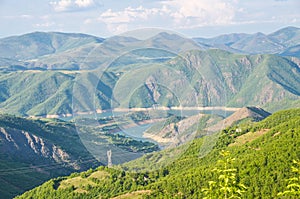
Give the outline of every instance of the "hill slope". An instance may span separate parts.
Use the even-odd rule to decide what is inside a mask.
[[[0,114],[0,164],[1,168],[0,175],[0,180],[1,184],[0,191],[1,198],[10,198],[36,186],[54,177],[68,175],[76,171],[81,171],[101,165],[107,164],[107,157],[106,153],[109,147],[114,153],[114,164],[120,163],[134,159],[141,156],[146,153],[150,152],[157,151],[158,147],[153,143],[137,141],[127,137],[105,131],[105,127],[101,128],[93,127],[85,123],[85,126],[76,125],[70,122],[65,122],[53,119],[27,119],[4,114]],[[97,150],[98,153],[94,152],[93,155],[91,150]],[[117,152],[121,153],[119,158]],[[105,126],[109,129],[109,125]]]
[[[213,38],[195,38],[194,40],[202,44],[206,44],[210,48],[216,48],[226,50],[232,52],[236,52],[248,54],[278,54],[283,52],[300,44],[300,28],[294,27],[286,27],[267,35],[262,33],[248,34],[241,34],[236,33],[218,36]],[[289,55],[284,53],[283,53],[283,55]]]
[[[208,181],[216,179],[218,177],[211,172],[216,166],[217,160],[221,158],[218,154],[221,150],[228,150],[236,160],[233,167],[237,168],[238,181],[244,184],[248,187],[246,191],[243,195],[243,198],[273,198],[277,197],[277,193],[283,190],[287,182],[284,180],[292,175],[290,168],[293,159],[299,159],[299,148],[300,144],[299,140],[300,113],[299,109],[277,112],[260,122],[251,124],[247,123],[239,127],[243,130],[237,134],[235,125],[222,131],[214,148],[208,155],[201,157],[200,150],[203,144],[205,144],[205,139],[201,138],[195,140],[188,145],[189,147],[180,158],[171,163],[166,167],[152,171],[146,170],[160,161],[152,156],[163,156],[163,151],[156,154],[148,155],[125,165],[109,169],[109,168],[100,167],[94,171],[90,170],[84,173],[64,178],[60,178],[52,180],[35,189],[25,193],[17,198],[25,198],[39,196],[71,198],[84,198],[97,197],[108,198],[116,196],[146,196],[149,198],[172,198],[176,197],[181,198],[200,198],[204,197],[203,193],[201,189],[208,186]],[[269,129],[263,134],[261,134],[247,143],[233,146],[227,146],[238,139],[240,135],[252,132],[258,132],[264,129]],[[137,170],[146,171],[137,173],[130,171],[139,171]],[[117,170],[123,167],[125,170]]]
[[[176,58],[169,60],[163,65],[153,65],[140,66],[125,72],[121,77],[115,89],[115,99],[120,103],[120,107],[128,107],[128,103],[131,107],[150,107],[154,104],[159,104],[163,106],[179,106],[179,100],[182,107],[214,106],[243,107],[244,106],[258,106],[265,107],[269,104],[291,100],[299,100],[299,82],[300,72],[299,67],[288,59],[273,55],[257,55],[249,56],[232,54],[225,51],[217,50],[209,50],[207,51],[189,51]],[[139,101],[136,96],[141,96]]]
[[[52,32],[48,33],[42,32],[36,32],[18,36],[14,36],[0,39],[0,57],[18,60],[22,60],[24,61],[36,58],[45,55],[53,54],[64,51],[94,42],[102,42],[103,39],[88,35],[82,34],[66,33]]]
[[[71,70],[105,68],[113,61],[120,56],[135,49],[147,48],[162,49],[176,54],[190,50],[202,50],[214,48],[221,49],[235,53],[254,54],[280,54],[286,56],[299,56],[295,53],[300,43],[300,29],[295,27],[286,27],[268,35],[262,33],[250,34],[232,33],[234,34],[223,35],[213,38],[201,38],[189,39],[172,33],[162,32],[144,40],[137,39],[131,36],[121,35],[105,39],[89,35],[71,33],[49,32],[36,32],[0,39],[0,70],[33,69],[58,69]]]
[[[82,143],[73,125],[69,123],[54,121],[29,120],[8,115],[0,115],[0,154],[1,158],[0,162],[1,168],[0,178],[1,184],[0,192],[1,198],[10,198],[36,186],[51,178],[63,175],[67,175],[75,171],[81,171],[93,167],[101,165],[86,149]]]
[[[113,108],[132,108],[151,107],[158,104],[165,107],[180,106],[186,107],[219,106],[239,107],[248,106],[259,106],[265,108],[269,111],[275,111],[280,108],[277,104],[285,105],[282,108],[300,107],[300,69],[296,63],[289,59],[274,55],[238,55],[219,50],[197,51],[189,51],[177,57],[167,59],[158,64],[155,59],[163,52],[143,49],[135,51],[131,54],[127,54],[121,57],[103,72],[95,71],[32,71],[4,72],[0,73],[0,84],[2,88],[0,92],[0,108],[5,112],[26,115],[36,115],[40,116],[70,114],[80,112],[89,112],[97,110],[105,110]],[[153,58],[149,59],[151,53],[156,53]],[[129,63],[123,63],[129,58]],[[164,54],[169,57],[173,54]]]

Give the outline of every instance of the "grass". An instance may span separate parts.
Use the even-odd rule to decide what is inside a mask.
[[[65,180],[60,183],[59,189],[63,189],[67,188],[71,186],[74,186],[76,189],[79,188],[83,187],[87,185],[95,186],[97,184],[91,181],[91,180],[87,178],[82,178],[81,176],[77,176],[79,177],[72,178]]]
[[[102,171],[95,171],[97,172],[93,172],[88,178],[88,179],[95,178],[100,180],[104,180],[105,178],[110,177],[110,174],[108,172]]]
[[[137,199],[141,199],[146,198],[144,197],[148,195],[152,192],[149,190],[141,190],[137,191],[134,192],[128,193],[115,197],[111,198],[112,199],[131,199],[133,198]]]
[[[249,132],[240,136],[239,136],[234,140],[236,141],[228,146],[241,146],[254,140],[265,134],[270,130],[268,129],[262,129],[262,130],[255,132]]]

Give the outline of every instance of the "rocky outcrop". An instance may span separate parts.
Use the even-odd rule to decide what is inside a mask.
[[[255,121],[259,121],[269,116],[270,113],[258,107],[244,107],[239,109],[231,115],[224,119],[219,119],[214,117],[210,117],[210,119],[205,122],[206,129],[205,127],[200,127],[200,122],[202,118],[210,115],[199,114],[186,118],[177,122],[174,122],[167,125],[161,125],[158,131],[156,126],[154,129],[157,131],[152,131],[151,128],[145,132],[143,136],[150,139],[154,140],[159,143],[162,148],[174,147],[191,140],[198,136],[197,131],[202,131],[202,133],[208,134],[219,131],[234,124],[234,123],[247,118],[250,118]]]
[[[76,164],[70,154],[69,154],[59,146],[56,145],[47,140],[36,135],[23,130],[14,129],[10,128],[6,128],[0,127],[0,138],[1,142],[0,149],[1,147],[1,152],[10,156],[18,158],[24,160],[33,164],[43,162],[64,163],[74,169],[80,168],[80,166]]]
[[[202,114],[198,114],[184,119],[177,122],[174,122],[166,125],[162,125],[159,130],[154,132],[150,129],[144,133],[143,137],[148,138],[154,140],[159,143],[159,145],[163,148],[165,148],[174,147],[191,140],[191,139],[195,138],[197,132],[199,120],[205,115]]]

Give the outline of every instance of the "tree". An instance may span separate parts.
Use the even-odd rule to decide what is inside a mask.
[[[300,161],[293,160],[293,163],[296,165],[291,167],[292,171],[292,172],[296,173],[296,176],[288,179],[287,178],[288,184],[285,191],[278,193],[278,196],[300,196]]]
[[[241,198],[246,189],[246,186],[240,183],[238,183],[237,178],[237,171],[238,170],[233,167],[233,163],[235,159],[229,157],[230,153],[227,151],[221,150],[220,155],[226,160],[219,160],[218,163],[220,166],[212,170],[214,172],[218,174],[218,177],[216,181],[210,181],[208,182],[209,186],[208,188],[203,188],[202,191],[205,195],[204,199],[213,199],[222,198],[226,199],[233,198]]]

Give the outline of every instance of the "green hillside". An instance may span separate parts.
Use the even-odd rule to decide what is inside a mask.
[[[89,35],[83,34],[52,32],[35,32],[22,35],[9,37],[0,39],[0,70],[33,69],[87,70],[104,68],[117,58],[125,53],[139,49],[151,48],[168,51],[176,54],[187,51],[192,50],[221,49],[235,53],[252,54],[281,54],[285,56],[298,56],[296,52],[298,51],[300,39],[300,29],[295,27],[286,27],[267,35],[260,33],[251,34],[235,33],[226,35],[222,35],[212,38],[199,38],[191,39],[183,37],[173,33],[161,32],[151,37],[144,40],[137,39],[131,36],[121,35],[105,39]],[[141,33],[136,32],[137,35]]]
[[[1,198],[11,198],[44,182],[54,177],[68,175],[76,171],[81,171],[101,165],[107,164],[106,150],[100,147],[106,146],[112,150],[116,156],[119,151],[121,157],[113,160],[115,164],[134,159],[144,154],[158,150],[158,146],[152,143],[138,141],[121,135],[110,133],[110,129],[118,129],[117,125],[113,123],[100,128],[89,126],[87,120],[84,126],[76,125],[71,122],[66,122],[54,119],[27,119],[5,114],[0,114],[0,171],[0,183],[1,181],[0,194]],[[99,154],[95,153],[91,154],[92,146],[103,154]],[[108,119],[103,121],[99,121],[98,125],[109,121]],[[86,143],[90,143],[88,149]]]
[[[294,63],[284,58],[273,55],[254,55],[250,56],[242,55],[238,55],[219,50],[197,51],[196,50],[187,52],[163,64],[154,64],[137,67],[126,72],[119,78],[118,84],[115,88],[115,100],[122,99],[120,106],[125,107],[132,101],[143,107],[148,107],[152,104],[159,104],[165,106],[177,106],[179,100],[183,107],[214,106],[223,106],[234,107],[253,106],[270,107],[274,103],[289,101],[294,101],[299,99],[300,78],[299,67]],[[140,96],[140,101],[133,97],[135,96]],[[270,111],[276,111],[276,109],[267,109]],[[295,107],[299,107],[298,103]]]
[[[175,34],[163,32],[144,40],[140,40],[130,36],[122,35],[104,39],[89,35],[72,33],[46,32],[37,32],[0,39],[0,49],[2,49],[0,56],[0,70],[31,69],[46,69],[77,70],[81,69],[88,70],[99,68],[105,68],[108,64],[124,54],[137,49],[150,48],[168,51],[176,54],[190,50],[221,49],[235,53],[252,54],[281,54],[285,56],[297,56],[297,51],[300,39],[299,28],[293,27],[286,27],[268,35],[262,33],[250,34],[239,34],[235,33],[226,35],[222,35],[212,38],[201,38],[189,39]]]
[[[219,50],[197,51],[199,50],[189,51],[174,58],[174,54],[148,48],[137,50],[120,57],[112,63],[105,71],[53,71],[31,70],[8,72],[0,72],[0,110],[13,114],[43,116],[48,115],[59,115],[100,110],[106,110],[111,108],[148,107],[158,104],[166,107],[179,106],[188,107],[211,106],[227,106],[231,107],[258,106],[265,108],[269,111],[275,111],[281,109],[277,104],[286,104],[282,108],[299,107],[300,91],[300,70],[297,64],[289,59],[274,55],[239,55]]]
[[[223,190],[234,190],[244,195],[240,198],[279,198],[277,194],[285,188],[293,173],[290,168],[295,160],[300,160],[299,146],[300,120],[300,62],[299,58],[300,28],[287,27],[267,35],[262,33],[248,34],[231,34],[210,38],[189,39],[170,32],[147,33],[148,38],[134,37],[135,32],[105,39],[85,34],[50,32],[37,32],[0,39],[0,199],[11,198],[23,193],[19,198],[204,198],[206,194],[214,194],[214,198],[221,198]],[[228,176],[232,187],[219,188]],[[227,162],[231,166],[228,172],[218,160]],[[107,157],[113,152],[112,161]],[[67,121],[48,118],[61,118]],[[226,175],[219,177],[224,170]],[[142,32],[136,31],[137,36]]]
[[[101,165],[86,149],[82,143],[74,127],[71,123],[66,123],[56,120],[33,120],[15,117],[10,115],[6,115],[0,114],[0,154],[1,158],[0,162],[1,170],[0,178],[1,184],[0,192],[1,198],[10,198],[42,183],[51,178],[63,175],[67,175],[75,171],[81,171],[93,167]]]
[[[77,109],[80,111],[88,111],[92,108],[105,109],[109,109],[110,107],[109,103],[111,99],[111,87],[114,83],[116,76],[113,74],[103,73],[101,82],[96,73],[90,73],[76,74],[75,72],[61,71],[23,71],[16,72],[2,73],[0,75],[1,88],[0,95],[0,109],[4,112],[21,115],[33,115],[37,116],[54,115],[61,115],[70,114]],[[80,105],[74,101],[76,100],[80,100]],[[95,104],[91,99],[96,98]],[[72,108],[73,102],[77,106]],[[94,92],[95,87],[97,87],[96,93]],[[82,95],[86,93],[86,97]]]
[[[53,54],[75,48],[85,45],[89,43],[102,42],[103,39],[88,35],[82,34],[67,33],[51,32],[48,33],[44,32],[36,32],[18,36],[14,36],[0,39],[0,48],[1,50],[0,57],[3,57],[18,60],[23,60],[23,61],[37,58],[44,55]]]
[[[247,187],[245,191],[242,195],[242,198],[279,198],[277,194],[285,189],[288,183],[285,179],[295,176],[290,168],[293,165],[293,160],[300,160],[299,150],[300,114],[300,109],[293,109],[275,113],[258,123],[246,122],[238,124],[223,130],[217,134],[196,139],[187,145],[189,147],[182,152],[182,156],[163,167],[154,170],[148,169],[159,163],[160,159],[167,154],[180,150],[175,148],[173,151],[164,151],[148,155],[129,163],[111,168],[103,167],[77,174],[75,173],[68,177],[62,177],[51,180],[36,188],[16,198],[109,198],[113,197],[120,198],[203,198],[205,197],[203,189],[209,187],[209,181],[218,181],[219,174],[213,172],[213,169],[220,166],[217,162],[225,159],[219,153],[223,150],[229,151],[231,157],[236,158],[232,165],[236,170],[236,179],[238,183],[242,183]],[[217,141],[214,147],[206,156],[202,156],[202,149],[210,139],[217,136]],[[298,198],[293,196],[288,198]],[[237,128],[241,130],[236,131]]]

